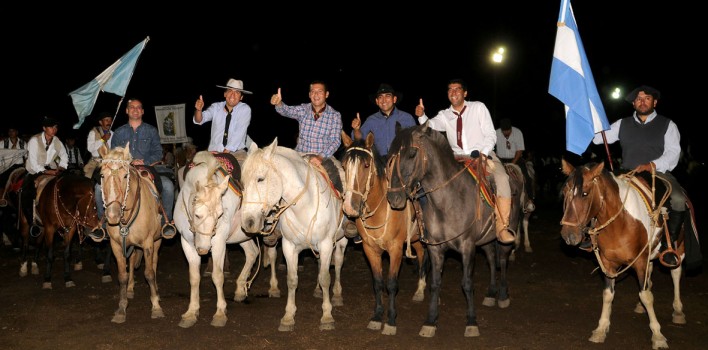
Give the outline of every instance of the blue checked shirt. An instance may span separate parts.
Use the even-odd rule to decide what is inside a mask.
[[[327,158],[332,157],[341,144],[341,135],[342,125],[341,114],[329,105],[326,106],[319,119],[315,122],[313,108],[311,103],[307,103],[296,106],[289,106],[282,102],[280,105],[275,107],[276,112],[283,116],[297,120],[299,124],[299,133],[295,150],[302,153],[315,153]]]
[[[128,142],[130,142],[130,152],[133,159],[142,159],[145,165],[150,165],[162,159],[162,150],[158,129],[152,125],[143,123],[138,126],[136,131],[128,124],[123,125],[115,130],[111,139],[111,147],[125,147]]]

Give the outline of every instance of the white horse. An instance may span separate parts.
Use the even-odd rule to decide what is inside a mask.
[[[280,322],[279,331],[294,331],[296,309],[295,295],[298,284],[297,268],[299,251],[310,248],[319,259],[318,287],[315,291],[315,296],[322,294],[322,314],[319,330],[334,330],[334,319],[332,315],[332,305],[342,305],[340,274],[345,250],[348,240],[344,238],[343,225],[346,219],[342,211],[342,199],[338,197],[328,181],[296,151],[283,147],[277,147],[277,138],[272,144],[262,149],[251,147],[243,167],[243,182],[244,188],[241,212],[242,218],[241,224],[244,231],[251,233],[270,233],[277,227],[282,233],[282,247],[287,266],[288,298],[285,313]],[[329,288],[331,282],[329,268],[334,254],[335,278],[331,302]]]
[[[217,291],[217,308],[210,325],[217,327],[224,327],[227,321],[226,304],[223,291],[224,276],[223,269],[227,243],[239,243],[246,255],[246,261],[236,281],[235,302],[245,301],[250,284],[249,277],[253,266],[261,251],[252,236],[248,236],[241,230],[239,210],[242,199],[237,189],[230,185],[231,175],[223,170],[214,155],[207,151],[203,151],[196,154],[193,161],[195,165],[187,173],[183,186],[179,192],[174,214],[175,225],[181,234],[181,244],[189,265],[191,293],[189,306],[178,326],[185,328],[191,327],[196,323],[200,306],[199,292],[201,255],[211,252],[213,259],[213,271],[211,277]],[[269,297],[280,297],[274,266],[276,257],[275,250],[269,254],[271,273]]]

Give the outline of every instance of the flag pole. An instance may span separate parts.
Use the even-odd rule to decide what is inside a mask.
[[[609,145],[607,141],[605,132],[604,129],[601,133],[607,156],[611,171],[614,173],[613,163],[610,150],[609,149]]]
[[[112,129],[114,124],[116,120],[117,115],[120,110],[120,107],[122,103],[125,98],[125,94],[123,94],[120,99],[118,103],[114,117],[110,126],[109,129]],[[134,73],[134,68],[131,72],[130,76],[126,85],[126,91],[132,77]],[[143,46],[143,50],[145,49],[144,48],[147,44],[149,42],[150,38],[148,35],[144,41],[146,41],[145,42]],[[139,61],[140,57],[141,56],[137,56],[134,66],[137,66],[137,62]]]

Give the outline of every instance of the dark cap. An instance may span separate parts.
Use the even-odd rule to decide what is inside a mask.
[[[397,99],[396,103],[400,103],[401,98],[402,100],[402,95],[400,92],[396,92],[392,86],[388,84],[384,83],[382,83],[377,90],[375,95],[371,95],[372,102],[373,101],[375,101],[378,96],[382,94],[387,94],[389,93],[396,97],[397,97]]]
[[[113,113],[112,113],[105,111],[103,112],[98,113],[97,118],[98,121],[100,121],[105,118],[109,118],[113,119],[114,116]]]
[[[58,126],[58,122],[54,118],[48,117],[44,117],[44,118],[42,121],[42,126],[45,127],[49,127]]]
[[[652,95],[654,99],[658,100],[660,97],[660,92],[654,88],[651,87],[646,85],[641,85],[643,86],[638,87],[628,94],[625,98],[626,102],[633,103],[639,93],[643,91],[645,94]]]

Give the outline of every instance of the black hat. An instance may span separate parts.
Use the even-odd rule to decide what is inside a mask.
[[[105,111],[104,111],[97,114],[97,121],[100,121],[105,118],[112,118],[114,117],[113,113]]]
[[[371,100],[375,102],[376,99],[379,95],[389,93],[396,97],[397,97],[397,99],[396,103],[399,103],[403,96],[400,92],[396,92],[391,85],[383,83],[382,83],[377,90],[376,94],[370,96]]]
[[[633,103],[637,96],[639,92],[643,91],[646,94],[652,95],[657,101],[660,97],[660,92],[657,90],[651,87],[646,85],[641,85],[643,86],[638,87],[628,94],[625,98],[626,102]]]
[[[58,121],[53,118],[49,117],[44,117],[44,118],[42,121],[42,126],[45,127],[49,127],[58,126]]]

